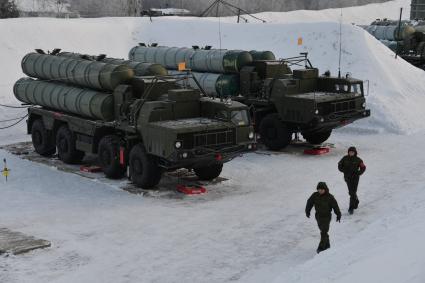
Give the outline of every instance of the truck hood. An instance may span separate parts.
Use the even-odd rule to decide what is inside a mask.
[[[189,118],[187,119],[161,121],[150,123],[149,125],[156,128],[162,128],[167,129],[176,133],[182,133],[201,132],[215,130],[227,129],[236,127],[231,123],[227,122],[213,119],[205,118]]]
[[[292,95],[291,97],[296,99],[311,100],[316,100],[317,103],[330,102],[338,101],[343,100],[358,98],[362,97],[362,95],[358,93],[339,93],[319,92],[310,92],[312,93],[308,93]]]

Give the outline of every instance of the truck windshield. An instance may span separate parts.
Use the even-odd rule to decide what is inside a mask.
[[[236,111],[232,111],[231,114],[231,120],[233,124],[240,126],[245,126],[249,125],[249,118],[248,111],[246,110],[238,110]]]
[[[336,92],[344,93],[345,91],[345,93],[349,91],[349,85],[347,84],[336,84],[335,87]]]
[[[361,94],[362,96],[363,92],[363,88],[361,84],[359,83],[357,84],[352,84],[351,87],[351,92],[358,94]]]
[[[214,118],[219,120],[228,121],[228,111],[226,110],[222,110],[218,111],[215,115]]]

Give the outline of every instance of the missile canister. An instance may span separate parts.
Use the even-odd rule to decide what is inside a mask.
[[[416,54],[420,56],[421,58],[425,58],[425,42],[423,41],[419,43],[416,49]]]
[[[16,98],[20,101],[35,105],[40,105],[49,108],[61,111],[68,112],[94,119],[99,119],[109,121],[114,119],[114,104],[113,95],[92,90],[74,87],[59,83],[36,80],[29,78],[22,78],[15,83],[13,91]]]
[[[125,65],[133,69],[135,73],[136,76],[163,76],[168,74],[168,72],[166,68],[159,64],[153,63],[145,63],[129,60],[118,59],[110,58],[106,58],[101,61],[109,64],[120,65]]]
[[[117,65],[102,63],[102,62],[71,58],[35,53],[28,53],[23,59],[21,64],[23,72],[28,76],[47,80],[53,80],[101,90],[114,90],[120,84],[124,84],[133,78],[135,72],[130,68],[123,65]]]
[[[198,73],[194,72],[192,73],[203,89],[207,95],[212,96],[218,97],[237,96],[239,93],[239,75],[227,74],[203,73]],[[193,79],[189,78],[188,81],[190,87],[197,89],[198,87]],[[175,71],[171,71],[170,74],[184,74],[181,72]],[[184,80],[177,83],[184,84]]]
[[[276,60],[276,58],[274,54],[270,51],[259,51],[253,50],[249,52],[251,55],[254,61],[267,60]]]
[[[168,71],[162,65],[153,63],[144,63],[131,60],[118,59],[114,58],[110,58],[106,57],[98,61],[104,63],[116,65],[124,65],[132,69],[136,76],[163,76],[168,74]],[[96,60],[96,56],[76,53],[70,52],[60,52],[58,56],[70,58],[81,59],[91,59]]]
[[[226,73],[238,73],[241,69],[243,67],[249,64],[253,61],[251,54],[247,51],[235,50],[218,50],[216,49],[208,50],[188,48],[166,47],[163,46],[155,47],[138,46],[131,49],[129,53],[129,59],[142,62],[158,63],[164,66],[168,69],[178,69],[178,64],[184,62],[185,62],[187,68],[197,72]]]
[[[387,46],[390,49],[395,52],[396,52],[398,48],[399,50],[403,48],[404,44],[403,40],[398,42],[396,41],[380,40],[380,42]]]
[[[397,41],[401,41],[409,37],[415,32],[415,28],[411,26],[407,25],[401,26],[400,33],[398,26],[393,25],[385,26],[371,25],[365,27],[366,31],[367,31],[375,37],[380,40]]]
[[[414,27],[416,32],[425,33],[425,25],[419,25]]]

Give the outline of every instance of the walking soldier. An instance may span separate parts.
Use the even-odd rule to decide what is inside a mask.
[[[354,210],[358,208],[359,202],[357,195],[357,190],[359,182],[360,175],[364,173],[366,169],[364,162],[357,155],[357,151],[355,147],[350,147],[348,150],[348,154],[341,159],[338,164],[338,168],[344,175],[344,179],[347,184],[348,190],[350,196],[349,211],[348,209],[349,214],[353,214]]]
[[[321,233],[321,239],[317,251],[318,253],[329,248],[330,248],[330,244],[329,237],[328,233],[332,216],[331,212],[333,210],[337,217],[336,221],[340,222],[341,217],[341,213],[336,200],[333,195],[329,193],[329,190],[325,182],[319,182],[317,186],[317,192],[313,193],[307,202],[305,212],[307,217],[310,218],[310,213],[314,205],[315,211],[315,217],[319,228]]]

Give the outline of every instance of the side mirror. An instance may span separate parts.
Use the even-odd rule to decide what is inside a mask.
[[[368,80],[365,81],[367,87],[366,88],[366,92],[364,96],[366,97],[369,96],[370,86],[370,81]]]

